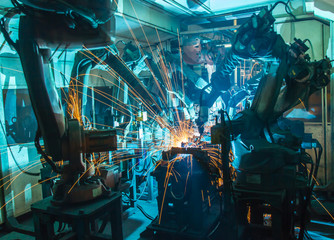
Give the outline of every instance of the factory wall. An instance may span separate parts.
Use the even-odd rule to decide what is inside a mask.
[[[1,179],[0,184],[3,188],[5,204],[1,202],[1,206],[6,209],[7,216],[17,216],[29,211],[31,203],[35,202],[42,199],[41,192],[41,188],[38,182],[39,177],[26,175],[18,168],[31,172],[38,173],[41,167],[40,158],[32,141],[28,140],[20,143],[26,134],[30,135],[30,129],[20,129],[16,128],[15,123],[21,124],[24,120],[28,125],[32,124],[37,125],[36,120],[33,116],[27,89],[22,71],[21,65],[17,55],[3,49],[0,56],[0,84],[1,88],[0,101],[0,121],[1,127],[0,142],[1,146],[0,150],[1,166]],[[32,119],[35,123],[28,122]]]

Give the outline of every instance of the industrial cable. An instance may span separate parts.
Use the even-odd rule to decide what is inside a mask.
[[[310,46],[312,54],[312,58],[314,59],[315,58],[313,45],[311,41],[308,39],[306,39],[304,40],[310,44]]]
[[[218,221],[217,225],[213,228],[213,230],[206,236],[209,238],[216,232],[221,223],[221,221]]]
[[[130,195],[129,197],[126,193],[122,193],[132,202],[137,202],[139,199],[140,201],[140,199],[143,195],[146,189],[148,183],[148,179],[147,179],[144,187],[142,191],[139,196],[136,200],[130,198]]]
[[[155,218],[149,215],[142,207],[143,206],[141,206],[138,204],[137,203],[137,208],[142,212],[144,216],[150,220],[152,220],[152,222]]]
[[[279,1],[277,2],[273,5],[269,11],[270,12],[271,12],[276,8],[278,4],[282,4],[284,5],[288,4],[282,1]]]
[[[279,1],[275,3],[269,11],[270,12],[271,12],[276,8],[278,4],[282,4],[285,5],[285,10],[287,14],[291,16],[294,20],[297,20],[296,16],[292,13],[291,9],[288,4],[292,1],[290,0],[286,1],[288,2]]]
[[[174,185],[171,185],[169,189],[171,196],[176,200],[180,200],[184,199],[185,195],[185,192],[184,194],[183,192],[181,197],[177,197],[174,193],[172,187]]]
[[[23,12],[24,8],[25,7],[16,0],[11,0],[11,2],[15,9],[18,9]]]
[[[11,0],[11,4],[12,3],[14,7],[13,9],[19,12],[20,13],[24,13],[26,15],[30,16],[34,16],[34,12],[33,8],[27,5],[19,3],[19,1],[15,0]],[[46,9],[38,9],[43,11]]]
[[[148,214],[143,208],[143,207],[138,204],[137,203],[137,208],[142,212],[144,216],[150,220],[154,220],[155,218]],[[133,199],[125,193],[122,194],[128,198],[130,202],[137,202],[138,199],[135,200]]]
[[[19,169],[19,170],[25,174],[32,176],[38,176],[41,174],[39,173],[35,173],[29,172],[21,168],[16,159],[12,151],[11,147],[8,142],[7,138],[5,136],[7,146],[9,149],[12,157],[16,165]],[[0,121],[1,127],[4,134],[6,135],[6,132],[3,124],[2,121]]]
[[[42,149],[39,141],[41,136],[41,133],[39,127],[36,133],[35,140],[35,145],[38,151],[38,153],[40,153],[45,160],[51,167],[53,171],[57,173],[61,173],[62,172],[49,157]]]

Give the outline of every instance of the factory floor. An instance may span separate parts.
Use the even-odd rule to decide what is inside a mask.
[[[124,240],[135,240],[139,239],[140,233],[144,231],[147,225],[151,224],[151,220],[147,219],[142,212],[137,209],[134,211],[130,211],[128,217],[123,220],[123,232]],[[312,220],[309,224],[307,229],[311,239],[316,240],[327,240],[334,239],[334,223],[324,221],[316,220]],[[7,233],[0,231],[0,240],[34,240],[34,237],[15,232]],[[154,217],[157,216],[158,212],[157,205],[156,201],[138,201],[138,203],[146,212],[148,214]],[[21,222],[21,223],[32,228],[33,226],[32,218],[30,217]],[[110,229],[106,229],[105,231],[110,231]]]
[[[139,209],[133,210],[130,209],[129,214],[123,221],[123,234],[124,240],[135,240],[139,239],[140,233],[144,231],[151,222],[151,220],[147,219],[144,215]],[[34,237],[16,232],[6,233],[0,230],[0,240],[34,240]],[[158,212],[157,204],[155,200],[153,201],[142,201],[142,200],[137,203],[144,209],[146,213],[153,217],[157,216]],[[32,217],[30,217],[21,222],[24,225],[33,228],[33,222]],[[105,232],[110,231],[110,227],[107,226]]]

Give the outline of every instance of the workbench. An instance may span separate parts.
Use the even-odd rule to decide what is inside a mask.
[[[60,224],[67,224],[72,231],[68,234],[68,237],[63,237],[60,239],[74,239],[83,240],[87,239],[92,240],[94,239],[99,240],[113,239],[111,240],[123,240],[121,204],[121,193],[116,192],[107,197],[104,196],[89,202],[63,205],[64,206],[54,206],[52,203],[52,197],[49,197],[36,203],[31,206],[35,228],[36,240],[47,240],[54,239],[57,234],[54,229],[56,221]],[[111,222],[111,235],[103,233],[108,222]]]

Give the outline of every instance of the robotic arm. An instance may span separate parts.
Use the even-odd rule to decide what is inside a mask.
[[[92,170],[83,159],[83,154],[113,150],[117,149],[117,136],[115,130],[84,130],[77,119],[66,119],[53,81],[50,74],[51,48],[81,49],[84,44],[88,49],[104,47],[112,42],[110,34],[112,23],[111,19],[114,9],[114,2],[107,0],[98,1],[98,4],[88,1],[64,1],[56,0],[47,2],[23,0],[22,4],[14,1],[14,10],[10,13],[25,13],[20,17],[18,42],[14,43],[9,37],[6,30],[7,17],[14,14],[8,14],[1,22],[1,29],[6,39],[17,51],[20,57],[32,104],[38,123],[38,130],[35,140],[36,146],[46,161],[52,166],[53,170],[61,175],[61,180],[56,183],[56,188],[54,192],[54,201],[58,203],[66,201],[76,202],[92,199],[102,194],[106,188],[98,180],[91,184],[82,187],[77,184],[84,174],[84,178],[92,175]],[[45,151],[40,147],[39,138],[43,136]]]
[[[234,63],[241,58],[273,57],[279,61],[271,63],[268,72],[261,79],[251,106],[238,114],[227,124],[223,112],[220,123],[211,128],[211,142],[222,145],[222,159],[224,183],[231,182],[229,168],[232,161],[228,158],[231,144],[234,157],[232,164],[237,173],[232,190],[242,194],[236,197],[242,200],[235,203],[239,210],[259,200],[267,202],[266,192],[272,192],[277,189],[285,191],[278,198],[285,199],[279,204],[284,204],[286,213],[292,220],[296,215],[300,225],[299,239],[303,240],[306,221],[306,212],[314,184],[313,177],[317,174],[320,158],[316,160],[315,167],[308,176],[306,166],[305,169],[295,167],[313,163],[301,149],[304,126],[302,122],[291,124],[286,129],[280,128],[280,118],[284,112],[297,105],[300,101],[307,102],[310,95],[324,87],[329,83],[331,64],[329,59],[311,62],[306,52],[308,49],[302,40],[296,39],[292,45],[287,45],[280,35],[276,34],[270,27],[274,20],[269,10],[262,10],[259,15],[252,16],[249,21],[242,25],[236,34],[232,49],[227,58]],[[279,239],[294,239],[294,224],[287,221],[283,227],[276,223],[272,223],[279,231],[274,234]],[[230,193],[232,189],[228,183],[224,188],[224,204],[232,204]],[[238,223],[242,223],[246,219],[247,213],[240,211],[238,215]],[[298,128],[300,136],[295,135],[292,128]],[[221,69],[233,69],[228,66],[221,66]],[[275,127],[276,132],[271,131],[270,127]],[[296,195],[296,191],[305,193]],[[240,203],[246,199],[247,204]],[[257,208],[251,206],[251,211]],[[298,202],[297,207],[292,204]],[[218,73],[224,76],[225,72]],[[316,144],[321,150],[320,144]],[[247,233],[241,233],[244,237]],[[304,177],[300,178],[303,173]]]
[[[38,129],[35,140],[36,147],[55,172],[61,174],[61,180],[56,183],[54,198],[55,202],[69,201],[74,202],[92,199],[108,191],[99,179],[86,181],[93,183],[80,187],[80,180],[92,177],[94,170],[89,159],[84,162],[84,155],[96,152],[112,151],[117,149],[117,134],[115,129],[107,130],[84,130],[78,119],[69,119],[65,117],[60,100],[50,73],[50,65],[52,61],[51,49],[70,49],[81,50],[83,45],[87,50],[85,54],[77,54],[71,75],[72,79],[76,79],[78,83],[70,84],[70,88],[77,88],[79,99],[83,93],[82,89],[85,85],[85,74],[93,67],[102,62],[108,70],[113,70],[131,88],[136,96],[145,100],[144,105],[157,117],[156,121],[163,126],[165,125],[159,114],[160,107],[141,82],[131,71],[120,57],[106,50],[107,46],[113,43],[111,34],[113,30],[113,15],[116,8],[116,1],[104,0],[93,1],[87,0],[59,0],[41,1],[23,0],[19,2],[14,0],[14,9],[2,19],[1,30],[9,44],[17,51],[20,57],[32,104],[38,123]],[[25,13],[20,17],[19,28],[19,38],[17,43],[10,39],[7,29],[10,17],[19,13]],[[43,136],[45,151],[41,148],[39,141]]]
[[[327,85],[329,81],[329,75],[331,67],[330,61],[326,58],[316,62],[310,62],[309,57],[305,53],[308,49],[304,42],[298,39],[290,46],[286,44],[280,35],[273,31],[271,27],[275,20],[270,11],[263,9],[258,15],[254,15],[238,29],[233,42],[231,51],[227,55],[221,65],[217,66],[217,72],[212,76],[211,83],[213,89],[210,94],[203,92],[200,115],[197,121],[198,126],[202,126],[208,119],[207,110],[215,101],[219,97],[222,90],[227,90],[230,86],[230,75],[242,59],[272,57],[280,61],[271,65],[268,75],[264,76],[261,81],[252,104],[251,109],[262,121],[273,121],[279,117],[287,110],[297,105],[300,99],[306,103],[309,96],[316,91]],[[200,133],[202,133],[204,129],[199,127]],[[281,88],[284,82],[285,80],[285,86]]]
[[[269,69],[269,74],[265,75],[261,80],[253,102],[251,106],[251,111],[255,113],[263,122],[274,122],[286,111],[294,107],[302,101],[307,104],[309,96],[316,91],[324,87],[329,83],[331,64],[328,58],[319,61],[311,62],[309,56],[305,54],[308,49],[304,42],[299,39],[295,39],[295,42],[289,46],[284,41],[280,35],[278,35],[272,30],[267,27],[274,21],[269,11],[264,10],[258,15],[262,16],[258,22],[263,23],[265,27],[259,25],[260,33],[264,33],[263,38],[259,38],[256,33],[254,39],[248,38],[251,34],[244,30],[245,25],[237,35],[233,50],[239,57],[263,57],[270,56],[276,58],[279,62],[271,65]],[[252,32],[258,30],[249,30]],[[245,41],[242,39],[250,39]]]

